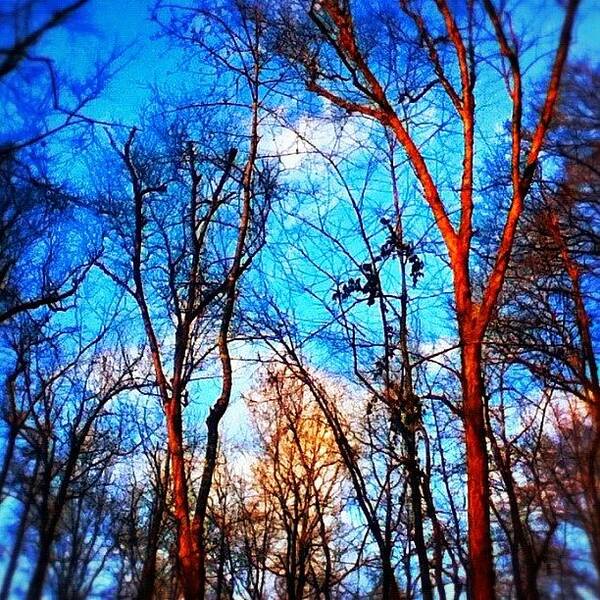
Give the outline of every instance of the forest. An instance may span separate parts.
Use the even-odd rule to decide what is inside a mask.
[[[344,600],[588,600],[600,597],[600,6],[596,0],[92,0],[0,0],[0,600]]]

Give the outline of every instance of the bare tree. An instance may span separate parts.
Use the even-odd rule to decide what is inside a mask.
[[[53,310],[64,308],[67,300],[72,298],[89,271],[93,258],[98,252],[94,249],[91,228],[89,238],[81,241],[89,246],[88,250],[92,258],[80,255],[72,256],[64,238],[56,233],[58,228],[77,227],[72,199],[60,186],[53,183],[33,164],[28,165],[13,157],[5,157],[0,163],[0,179],[2,186],[0,197],[0,325],[5,325],[22,313],[42,308]]]
[[[88,271],[90,262],[86,252],[73,252],[73,247],[67,249],[56,232],[58,228],[74,222],[75,197],[67,192],[54,171],[57,156],[48,152],[47,143],[58,132],[71,128],[69,141],[62,140],[64,152],[77,132],[76,124],[86,126],[78,132],[88,131],[94,120],[83,115],[83,109],[99,95],[117,66],[115,52],[103,63],[98,62],[85,81],[70,77],[54,57],[41,54],[40,46],[49,37],[65,29],[72,18],[82,12],[88,0],[41,2],[37,0],[11,0],[0,6],[0,108],[3,124],[0,134],[0,179],[3,188],[0,200],[0,324],[5,325],[21,313],[43,308],[59,309],[67,298],[72,298]],[[90,243],[89,254],[96,253]]]
[[[25,354],[18,355],[17,360],[21,367],[10,383],[10,411],[20,422],[12,451],[14,455],[9,463],[10,487],[4,485],[12,497],[22,497],[23,506],[9,566],[4,577],[2,595],[9,597],[13,576],[28,539],[35,539],[35,551],[31,552],[30,575],[27,591],[27,598],[41,598],[49,569],[53,564],[53,551],[66,533],[70,516],[79,513],[88,502],[90,492],[103,478],[118,458],[127,452],[125,427],[114,404],[115,397],[132,386],[131,370],[137,360],[103,345],[106,328],[90,340],[85,341],[71,337],[71,352],[66,352],[68,332],[47,329],[34,346],[16,348]],[[80,578],[74,576],[72,583],[90,590],[98,574],[98,557],[111,554],[104,544],[106,537],[96,530],[95,539],[90,542],[89,552],[95,556],[88,566],[81,564]],[[70,530],[69,538],[74,545],[85,530],[82,521],[76,521],[82,527]],[[107,513],[98,507],[96,524],[101,528]]]
[[[101,262],[101,268],[131,296],[138,308],[151,354],[158,393],[165,413],[174,517],[177,525],[178,565],[181,585],[186,599],[203,596],[205,585],[204,527],[211,484],[217,458],[219,424],[228,406],[232,391],[233,374],[229,344],[240,280],[263,245],[265,221],[274,191],[274,182],[268,165],[260,165],[258,154],[261,99],[259,62],[254,61],[242,77],[250,96],[250,119],[243,149],[211,146],[210,120],[205,120],[204,142],[192,140],[192,131],[181,130],[179,135],[169,137],[163,154],[145,146],[134,128],[122,146],[113,140],[111,144],[120,157],[132,196],[126,209],[121,198],[115,198],[106,209],[117,237],[120,252],[124,252],[129,261],[120,272],[118,256],[111,266]],[[185,455],[186,445],[183,427],[183,410],[190,400],[190,383],[208,358],[216,349],[221,369],[221,392],[209,412],[203,471],[193,508],[190,504],[189,469]],[[244,56],[251,58],[259,49],[261,30],[257,24]],[[133,212],[127,227],[121,221],[124,210]],[[168,330],[172,339],[162,340]],[[245,152],[241,166],[237,157]]]
[[[410,31],[412,43],[422,49],[430,76],[415,89],[409,89],[397,100],[389,94],[399,83],[393,62],[377,62],[376,45],[365,31],[365,18],[352,3],[333,0],[306,4],[310,20],[300,25],[294,17],[280,17],[279,50],[302,69],[308,89],[345,111],[378,121],[393,133],[404,150],[447,249],[453,277],[455,307],[461,351],[464,426],[466,435],[469,511],[470,588],[473,599],[494,598],[493,552],[490,531],[488,467],[484,414],[485,398],[482,375],[482,345],[502,289],[521,213],[535,173],[540,153],[557,101],[561,76],[565,64],[578,1],[568,3],[541,113],[530,142],[526,143],[522,121],[524,96],[521,47],[509,21],[510,14],[500,12],[490,0],[483,3],[483,11],[497,40],[497,52],[512,106],[511,125],[511,197],[492,266],[481,294],[475,297],[470,267],[475,217],[476,83],[478,59],[474,29],[481,16],[474,3],[469,3],[461,19],[446,2],[440,0],[429,10],[419,8],[408,2],[401,2],[399,10],[383,11],[377,19],[383,39],[396,41],[400,49],[409,48],[404,31]],[[405,105],[418,103],[436,90],[442,90],[454,111],[462,128],[462,155],[457,166],[460,176],[458,199],[459,223],[454,223],[439,183],[435,180],[414,128],[402,112]],[[441,43],[449,45],[451,52],[440,54]]]
[[[588,85],[596,77],[594,73],[580,64],[566,73],[557,120],[546,143],[548,168],[535,182],[530,205],[525,212],[512,266],[509,270],[504,298],[497,318],[492,327],[490,362],[500,362],[507,375],[495,376],[508,390],[511,371],[527,370],[543,394],[549,415],[560,415],[552,419],[546,418],[547,433],[555,430],[557,438],[539,445],[539,452],[533,451],[530,460],[536,464],[544,487],[549,485],[545,453],[549,452],[557,460],[571,461],[582,466],[569,484],[559,485],[574,508],[579,504],[581,523],[589,538],[592,555],[596,556],[598,473],[598,372],[593,341],[593,327],[597,305],[591,292],[597,284],[597,229],[592,215],[597,211],[597,171],[595,167],[598,140],[594,123],[598,123],[598,103],[587,94]],[[529,588],[533,588],[538,567],[526,540],[520,539],[520,526],[516,521],[513,526],[516,545],[523,548],[525,568],[529,570]],[[512,476],[509,456],[523,451],[504,438],[502,457],[495,451],[499,468],[503,465],[508,486]],[[511,513],[517,516],[520,499],[513,497]],[[552,518],[555,529],[560,523],[561,517],[556,513]],[[534,592],[526,589],[523,597],[533,597]],[[571,427],[568,422],[571,416],[578,425]],[[555,500],[558,509],[560,493],[557,489]],[[557,453],[550,449],[553,443],[557,446]]]
[[[261,447],[254,470],[255,485],[260,489],[265,489],[268,501],[275,504],[270,525],[278,530],[268,561],[269,568],[284,582],[281,592],[287,598],[299,600],[308,596],[331,598],[342,574],[334,560],[335,535],[331,525],[340,515],[343,480],[342,463],[336,452],[335,440],[318,407],[310,401],[310,395],[304,385],[283,369],[268,372],[261,395],[251,395],[249,400]],[[278,545],[285,549],[279,553],[275,550]],[[285,543],[278,544],[280,537]]]
[[[65,2],[58,0],[7,0],[0,9],[0,34],[2,41],[0,48],[0,109],[5,120],[0,135],[0,163],[24,150],[35,148],[42,149],[54,134],[70,129],[72,135],[77,129],[81,134],[97,121],[86,114],[86,109],[99,95],[118,67],[117,60],[122,51],[114,49],[105,60],[98,60],[92,67],[91,72],[82,77],[74,77],[52,56],[52,49],[42,51],[43,43],[68,27],[74,18],[84,14],[88,0],[73,0]]]

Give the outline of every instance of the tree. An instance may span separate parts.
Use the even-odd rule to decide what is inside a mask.
[[[273,516],[276,506],[267,489],[256,484],[250,472],[234,472],[232,465],[239,460],[243,464],[248,458],[246,449],[242,447],[240,454],[228,453],[229,459],[223,460],[217,473],[220,485],[215,486],[214,498],[211,504],[211,518],[218,533],[214,538],[219,540],[218,555],[219,553],[215,592],[224,591],[223,583],[225,572],[229,571],[230,581],[228,588],[230,594],[239,594],[252,600],[260,600],[266,597],[270,575],[268,566],[277,532],[273,524]],[[230,567],[225,571],[226,564]]]
[[[47,32],[58,26],[84,5],[88,0],[76,0],[57,9],[49,15],[36,20],[40,11],[35,6],[21,2],[14,2],[10,5],[3,7],[2,18],[6,20],[2,23],[7,30],[13,24],[13,30],[8,38],[9,44],[2,48],[2,61],[0,65],[0,77],[4,77],[18,67],[20,63],[32,59],[29,52]]]
[[[23,162],[26,157],[7,156],[0,160],[0,180],[2,187],[0,194],[0,325],[6,325],[20,314],[42,308],[57,310],[65,306],[65,301],[72,298],[87,274],[97,250],[93,246],[93,236],[67,244],[65,237],[55,234],[60,227],[65,231],[70,227],[75,229],[77,220],[74,214],[72,198],[43,174],[45,161],[40,164]],[[81,250],[92,255],[90,260],[80,255]],[[76,256],[69,256],[76,249]],[[77,242],[81,247],[75,249]]]
[[[308,22],[292,17],[275,17],[276,43],[280,52],[302,71],[308,90],[323,97],[342,110],[378,121],[393,133],[404,150],[444,242],[452,271],[455,307],[461,352],[461,373],[468,481],[469,519],[470,590],[473,599],[494,598],[493,552],[490,533],[488,459],[484,417],[485,397],[482,374],[482,345],[503,286],[519,221],[537,166],[541,149],[556,106],[560,82],[568,51],[578,1],[568,2],[540,116],[530,141],[526,144],[523,123],[524,100],[522,54],[518,40],[509,25],[509,15],[499,12],[490,0],[483,3],[483,11],[494,33],[512,108],[510,136],[510,200],[492,266],[481,294],[476,297],[470,267],[473,247],[476,189],[476,71],[478,58],[474,28],[483,17],[473,3],[468,3],[463,25],[448,3],[440,1],[429,11],[417,8],[409,2],[401,2],[399,10],[380,11],[377,20],[381,34],[388,43],[396,43],[399,49],[419,48],[425,60],[417,68],[428,67],[419,87],[391,97],[392,90],[402,86],[395,63],[377,62],[376,45],[360,11],[349,2],[327,0],[309,4]],[[462,157],[456,170],[460,172],[458,191],[459,223],[454,223],[440,183],[435,181],[412,121],[404,117],[403,108],[418,102],[440,89],[454,110],[462,129]]]
[[[258,66],[247,77],[252,99],[249,138],[243,165],[237,163],[238,148],[211,146],[210,120],[204,122],[205,143],[193,141],[193,132],[176,123],[160,149],[156,138],[146,145],[132,129],[123,145],[110,141],[125,170],[124,182],[132,196],[124,202],[123,189],[114,192],[108,205],[103,208],[117,241],[111,266],[102,261],[99,266],[118,285],[127,292],[138,308],[151,356],[158,394],[166,417],[168,459],[177,533],[179,575],[185,598],[199,598],[204,593],[205,579],[203,532],[211,483],[217,457],[219,424],[228,406],[232,391],[233,379],[229,342],[239,283],[263,245],[266,215],[274,192],[274,182],[267,166],[260,170],[258,157],[260,105]],[[194,508],[190,507],[190,494],[182,411],[190,400],[190,383],[200,367],[216,348],[221,368],[221,391],[208,416],[205,461]],[[133,215],[127,224],[122,222],[127,210]],[[169,330],[173,341],[162,339],[163,333]]]
[[[117,67],[118,51],[112,52],[106,60],[96,62],[92,72],[81,78],[73,78],[56,60],[51,51],[44,52],[44,42],[52,38],[53,34],[68,27],[73,17],[83,14],[89,0],[73,0],[65,2],[58,0],[7,0],[0,9],[0,33],[3,43],[0,49],[0,95],[3,101],[0,107],[3,119],[3,130],[0,134],[0,163],[26,149],[37,148],[42,150],[55,134],[71,128],[71,133],[79,127],[82,131],[99,122],[85,114],[85,110],[92,101],[97,98]]]
[[[598,525],[598,408],[600,395],[593,329],[597,307],[591,292],[597,285],[597,230],[593,216],[597,211],[597,173],[596,169],[598,106],[586,91],[597,74],[583,65],[574,65],[568,72],[563,85],[557,120],[549,135],[545,168],[535,182],[530,205],[524,215],[512,265],[508,273],[505,294],[490,336],[492,361],[500,361],[508,373],[525,368],[544,394],[551,398],[550,413],[557,417],[546,422],[546,429],[556,434],[532,460],[543,474],[552,460],[582,466],[573,470],[574,479],[567,483],[564,472],[553,501],[558,505],[560,496],[575,508],[570,518],[579,513],[579,521],[587,533],[596,565],[598,564],[596,544]],[[552,472],[542,475],[545,485],[554,478]],[[552,458],[544,456],[547,451]]]
[[[269,568],[284,581],[280,595],[297,600],[310,596],[330,598],[342,574],[335,562],[335,534],[331,524],[339,518],[343,481],[342,463],[337,455],[334,438],[318,407],[310,402],[308,392],[302,383],[282,369],[267,372],[261,396],[252,396],[250,407],[260,440],[261,452],[253,469],[254,486],[267,493],[259,492],[258,497],[265,496],[274,506],[270,526],[277,529],[268,561]]]
[[[597,355],[598,271],[598,72],[584,63],[566,64],[579,1],[567,0],[542,20],[529,4],[403,0],[396,3],[353,0],[289,0],[284,3],[147,0],[151,20],[135,28],[121,20],[106,34],[151,32],[157,36],[144,41],[155,77],[142,115],[117,107],[129,123],[110,123],[113,97],[96,105],[107,118],[99,132],[91,103],[117,66],[116,53],[89,69],[82,57],[67,73],[60,57],[64,34],[87,37],[89,25],[109,22],[84,0],[8,0],[0,11],[0,278],[0,495],[2,537],[0,598],[203,598],[386,598],[397,600],[581,597],[598,592],[600,565],[600,393]],[[141,52],[115,84],[151,79]]]
[[[101,487],[106,488],[105,478],[119,456],[127,454],[126,429],[114,402],[117,396],[133,386],[132,371],[137,359],[103,345],[107,329],[102,327],[99,334],[87,340],[72,338],[67,342],[68,332],[46,328],[26,344],[15,345],[17,368],[9,378],[9,402],[5,409],[15,427],[15,436],[5,456],[5,469],[10,475],[10,487],[5,485],[5,492],[23,501],[12,553],[3,581],[2,595],[9,598],[14,573],[19,559],[29,539],[35,540],[35,548],[26,559],[31,568],[26,597],[32,600],[42,597],[49,569],[53,566],[53,551],[65,538],[75,545],[85,533],[86,519],[70,522],[69,517],[86,510],[88,522],[97,524],[93,540],[88,539],[91,562],[79,572],[80,578],[73,576],[72,584],[90,590],[99,572],[94,572],[101,564],[100,556],[110,555],[111,549],[105,546],[106,538],[101,531],[107,515],[102,505],[89,505],[90,491],[98,486],[98,502],[102,499]],[[64,346],[59,348],[58,340],[65,338]]]
[[[92,74],[86,80],[71,78],[51,56],[40,54],[40,47],[52,34],[66,27],[71,18],[85,7],[87,0],[75,0],[70,2],[9,0],[0,7],[0,35],[3,41],[0,50],[0,108],[3,124],[0,134],[0,179],[2,190],[0,197],[0,325],[4,326],[20,314],[42,308],[59,309],[65,300],[72,298],[89,270],[91,261],[87,255],[96,255],[90,233],[87,251],[68,244],[56,234],[60,226],[66,231],[69,223],[78,228],[75,199],[56,175],[56,158],[46,146],[53,136],[70,127],[73,136],[79,124],[87,132],[95,121],[82,113],[83,109],[99,95],[116,66],[116,52],[103,63],[98,61]],[[72,139],[61,141],[64,152]]]

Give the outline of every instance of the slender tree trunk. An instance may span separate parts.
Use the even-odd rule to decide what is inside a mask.
[[[252,189],[259,139],[258,129],[259,125],[259,103],[258,96],[259,66],[255,63],[253,72],[252,91],[253,97],[250,148],[248,158],[244,167],[242,180],[243,192],[243,205],[239,225],[237,242],[232,264],[227,277],[227,283],[218,341],[219,355],[222,368],[222,378],[221,393],[212,407],[206,421],[207,429],[207,437],[204,466],[193,518],[191,524],[191,536],[199,551],[199,582],[202,592],[198,598],[203,598],[206,576],[205,567],[204,528],[210,491],[217,460],[219,439],[219,424],[229,405],[233,384],[233,375],[228,337],[237,297],[237,284],[244,271],[242,264],[251,218],[253,194]],[[231,156],[236,157],[234,152]]]
[[[0,473],[0,493],[2,493],[10,465],[13,457],[16,440],[18,433],[18,427],[11,423],[9,427],[8,437],[6,441],[5,451],[2,466]]]
[[[77,462],[80,456],[82,442],[86,437],[96,416],[92,416],[87,422],[78,435],[70,451],[56,496],[52,497],[51,493],[50,482],[52,475],[53,459],[46,467],[43,490],[44,500],[40,530],[39,551],[36,563],[26,596],[27,600],[38,600],[42,597],[44,584],[50,562],[52,547],[55,540],[65,505],[68,500],[69,487],[72,482]]]
[[[156,546],[153,546],[149,551],[144,561],[138,590],[136,600],[151,600],[154,596],[154,589],[156,577]]]
[[[156,554],[157,548],[153,545],[148,551],[144,561],[140,578],[140,582],[135,600],[152,600],[154,593],[154,589],[156,577]]]
[[[223,402],[221,396],[210,410],[206,423],[207,427],[207,436],[204,465],[192,524],[192,534],[198,545],[202,557],[199,563],[199,579],[201,580],[203,593],[206,580],[205,553],[204,543],[205,525],[209,497],[217,461],[219,437],[218,429],[220,420],[226,409],[231,388],[228,386],[227,402]]]
[[[444,549],[444,534],[438,519],[431,491],[429,474],[426,474],[424,478],[423,492],[427,513],[432,523],[433,529],[434,557],[434,562],[435,578],[439,600],[446,600],[446,594],[444,586],[443,565]]]
[[[43,458],[44,464],[40,485],[38,491],[41,497],[41,501],[39,509],[39,550],[33,573],[29,583],[26,600],[38,600],[41,598],[45,579],[50,557],[51,546],[54,535],[56,514],[50,514],[50,502],[51,470],[53,462],[54,451],[46,449],[47,455]]]
[[[164,482],[158,482],[156,494],[152,507],[151,523],[148,529],[148,537],[146,553],[140,579],[136,600],[152,600],[154,595],[154,591],[156,576],[156,558],[164,512],[168,482],[168,462],[165,471]]]
[[[418,452],[415,429],[421,422],[420,400],[415,394],[412,375],[413,371],[409,349],[408,320],[408,303],[407,260],[402,256],[399,260],[401,286],[400,315],[400,344],[402,359],[402,407],[408,416],[405,423],[401,423],[402,415],[398,415],[408,458],[408,468],[411,493],[411,502],[414,521],[414,539],[417,552],[421,582],[421,591],[423,600],[433,600],[433,589],[429,573],[429,562],[424,534],[424,517],[422,505],[421,480],[421,472],[418,461]],[[394,203],[397,213],[395,230],[400,244],[404,245],[403,223],[399,200],[395,170],[392,155],[391,168]]]
[[[45,534],[41,536],[39,544],[40,548],[33,574],[31,578],[26,598],[29,600],[39,600],[42,596],[44,583],[50,560],[50,556],[52,544],[52,536]]]
[[[219,547],[219,553],[217,573],[217,580],[215,596],[217,600],[221,600],[222,594],[225,587],[225,573],[226,545],[226,536],[224,522],[220,528]]]
[[[391,556],[382,556],[382,597],[391,600],[402,600],[403,596],[400,592],[395,575],[391,560]]]
[[[503,476],[507,489],[507,494],[509,498],[511,520],[513,531],[513,548],[511,553],[517,596],[517,600],[539,600],[539,595],[537,581],[537,568],[531,547],[526,537],[521,520],[518,507],[517,499],[515,494],[511,475],[507,474]]]
[[[188,491],[184,455],[181,410],[180,398],[175,394],[166,407],[166,414],[169,456],[171,464],[171,477],[175,519],[177,524],[177,551],[178,569],[184,600],[202,600],[204,596],[204,582],[203,555],[200,545],[200,536],[194,534],[190,517]]]
[[[433,600],[433,591],[429,571],[429,563],[424,535],[421,484],[420,472],[416,457],[417,453],[415,435],[413,431],[409,431],[407,437],[407,451],[409,464],[408,466],[411,491],[411,502],[414,521],[414,540],[418,558],[421,583],[421,591],[423,600]]]
[[[393,600],[399,600],[403,598],[397,583],[391,559],[391,551],[386,543],[384,533],[376,517],[375,512],[369,500],[361,470],[356,460],[356,456],[337,416],[328,405],[322,391],[301,365],[297,357],[294,357],[296,364],[300,369],[302,381],[307,385],[324,415],[327,422],[333,433],[335,441],[343,462],[349,473],[358,504],[365,518],[369,530],[378,548],[382,565],[382,584],[384,597]]]
[[[10,558],[5,572],[0,595],[0,600],[8,600],[10,597],[10,591],[14,574],[15,573],[22,547],[27,526],[29,514],[34,496],[33,488],[28,493],[16,534]],[[37,465],[34,473],[37,474]],[[32,481],[35,481],[35,474]]]
[[[489,472],[484,419],[484,394],[482,374],[482,345],[480,341],[472,341],[461,332],[461,373],[463,397],[464,425],[465,429],[468,494],[468,540],[470,560],[469,587],[471,600],[493,600],[495,584],[493,565],[493,553],[490,530],[490,507]]]

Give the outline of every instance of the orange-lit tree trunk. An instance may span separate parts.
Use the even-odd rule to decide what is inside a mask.
[[[198,540],[195,540],[191,530],[187,478],[187,471],[184,458],[184,447],[181,404],[182,399],[181,378],[175,376],[181,371],[189,340],[190,319],[193,312],[188,311],[175,336],[175,356],[174,375],[170,385],[167,381],[163,365],[164,360],[148,303],[142,271],[142,259],[144,244],[144,231],[146,224],[145,202],[149,195],[166,191],[165,184],[146,188],[138,172],[132,153],[136,130],[132,129],[122,152],[118,150],[128,170],[133,193],[134,211],[134,234],[132,258],[132,271],[134,287],[131,291],[138,305],[147,339],[149,344],[157,386],[164,409],[166,425],[168,458],[171,466],[171,481],[173,504],[173,513],[176,525],[177,572],[185,600],[202,598],[202,583],[199,575],[203,558],[199,551]],[[198,290],[189,288],[188,301],[194,306],[194,297]],[[191,194],[193,202],[198,191],[194,188]],[[196,268],[197,260],[193,260],[192,271]],[[193,164],[193,156],[189,159]],[[193,280],[193,272],[189,278]]]
[[[181,403],[179,398],[172,398],[165,408],[166,421],[168,440],[168,453],[172,465],[171,478],[174,517],[177,525],[177,568],[180,582],[185,600],[200,599],[204,597],[204,555],[200,547],[200,537],[196,535],[192,528],[188,495],[187,472],[185,465],[182,424]]]
[[[490,497],[487,453],[483,406],[483,384],[481,372],[482,348],[481,341],[467,341],[461,348],[461,372],[463,395],[463,405],[466,451],[468,494],[468,537],[470,561],[470,571],[468,575],[471,593],[474,598],[484,598],[494,586],[493,553],[490,532],[490,518],[489,507]]]
[[[187,310],[177,309],[177,320],[172,376],[168,382],[163,366],[165,358],[158,339],[149,306],[142,274],[144,231],[147,222],[145,214],[145,199],[148,194],[165,192],[164,186],[144,188],[131,153],[136,130],[132,131],[121,155],[129,171],[134,197],[135,224],[132,260],[134,288],[130,290],[137,302],[150,348],[156,382],[163,405],[166,424],[168,459],[170,463],[170,482],[176,531],[177,574],[185,600],[198,600],[204,597],[206,575],[203,530],[207,504],[217,455],[219,422],[228,405],[232,387],[232,371],[228,348],[229,330],[235,304],[237,282],[252,260],[247,253],[246,240],[251,218],[252,184],[258,141],[258,104],[255,103],[251,149],[244,171],[243,192],[243,207],[238,226],[238,237],[235,254],[224,281],[203,299],[199,283],[203,245],[197,232],[198,202],[200,175],[196,170],[194,148],[188,147],[192,187],[191,194],[190,222],[191,234],[195,240],[185,299]],[[187,385],[190,375],[188,362],[196,322],[212,299],[225,295],[218,345],[223,369],[223,390],[207,420],[208,434],[205,465],[196,506],[192,511],[185,452],[182,412]],[[231,150],[227,157],[224,170],[213,194],[208,219],[212,219],[223,201],[220,194],[230,177],[237,151]],[[173,299],[177,306],[181,299],[176,295]],[[124,285],[119,278],[111,274],[116,281]]]

